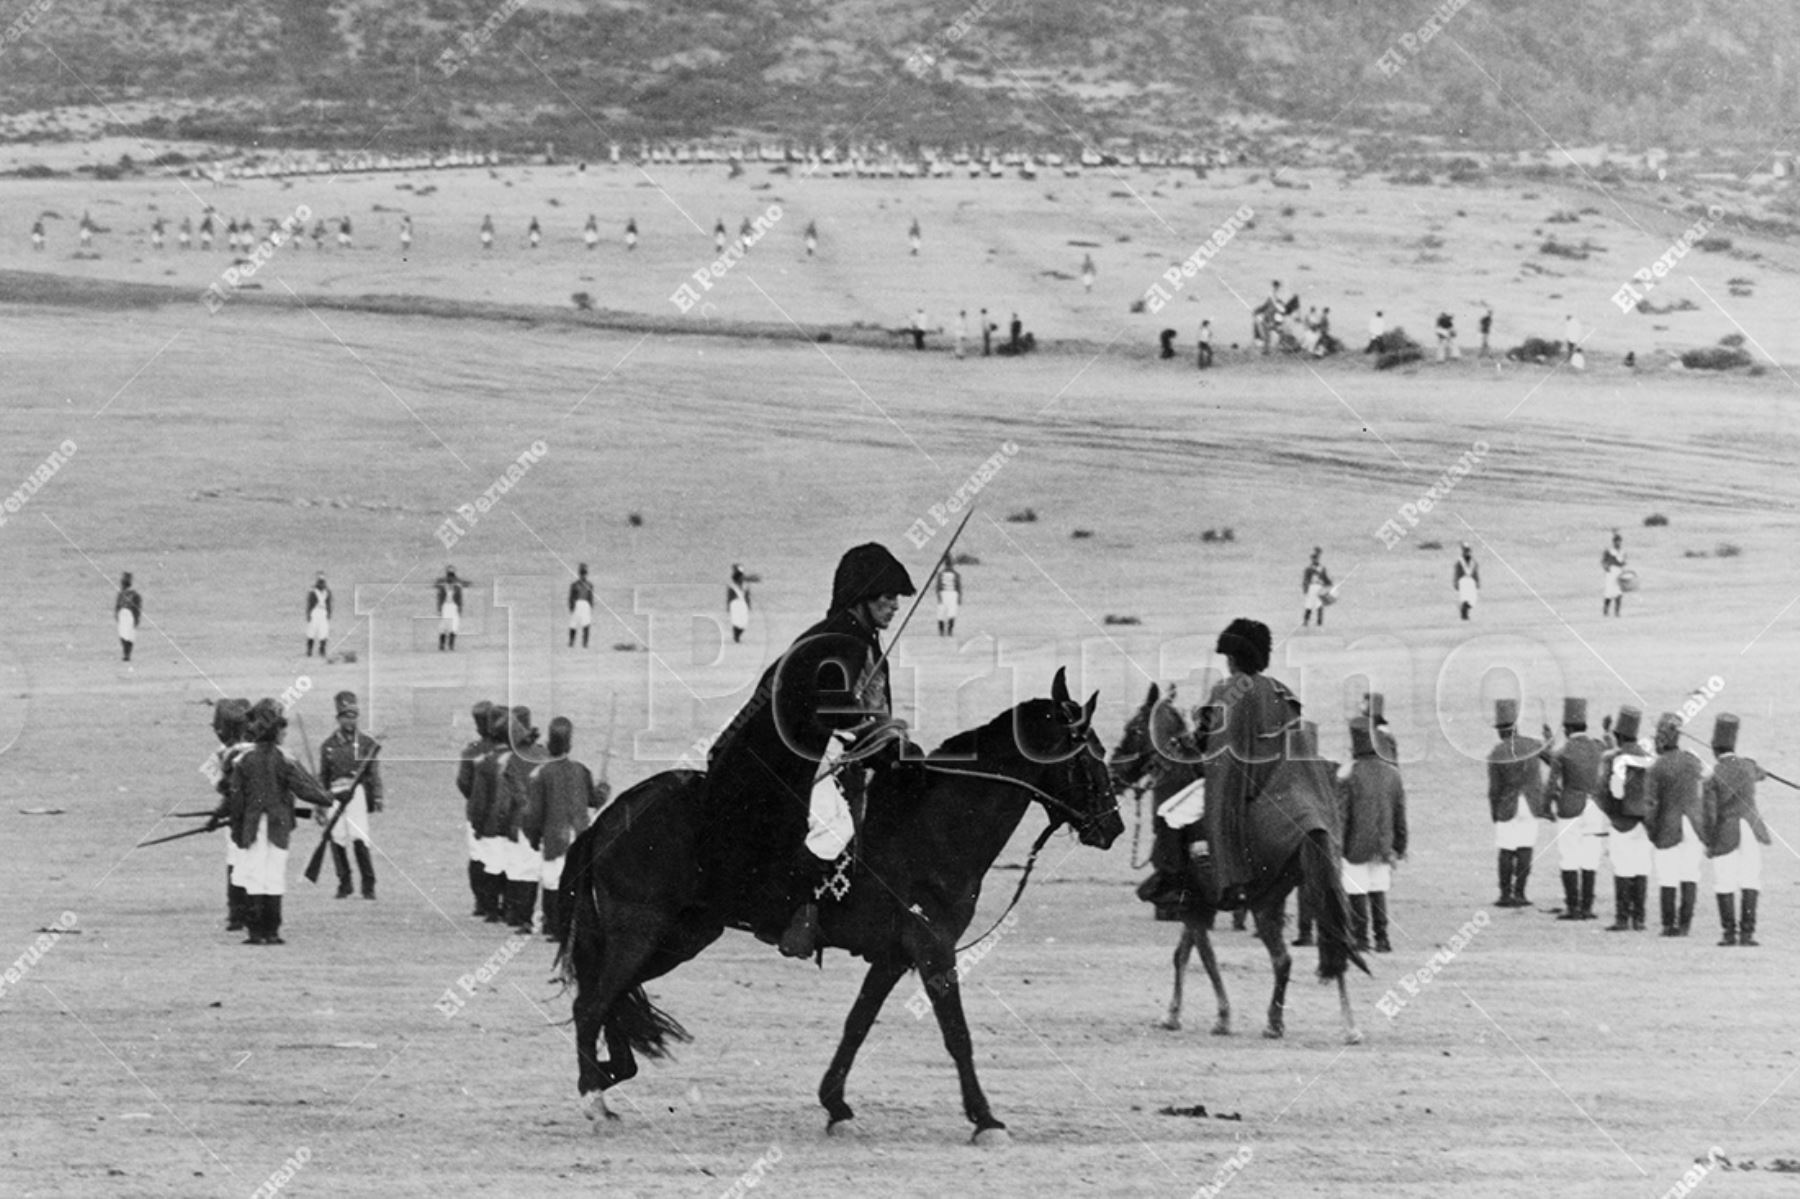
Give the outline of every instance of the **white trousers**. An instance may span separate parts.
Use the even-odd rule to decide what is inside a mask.
[[[369,814],[363,788],[360,784],[355,788],[343,814],[338,818],[331,831],[331,840],[336,846],[348,847],[353,841],[370,845],[369,828]]]
[[[1342,882],[1347,895],[1359,895],[1373,893],[1385,893],[1390,890],[1393,870],[1390,863],[1378,861],[1360,864],[1351,863],[1346,860],[1341,863]]]
[[[592,604],[584,599],[578,599],[570,613],[569,627],[571,631],[591,627],[593,620]]]
[[[1522,799],[1518,801],[1517,813],[1511,820],[1494,824],[1496,849],[1503,850],[1535,849],[1539,823]]]
[[[1561,871],[1598,871],[1602,848],[1610,826],[1596,804],[1590,798],[1579,813],[1560,831],[1557,840]]]
[[[1739,848],[1728,854],[1712,859],[1715,878],[1715,892],[1721,894],[1728,894],[1743,890],[1762,890],[1762,847],[1747,822],[1739,820]]]
[[[259,817],[256,839],[249,848],[241,850],[242,857],[234,872],[235,881],[250,895],[285,895],[285,876],[289,851],[284,848],[277,848],[268,839],[267,816]]]
[[[1621,834],[1615,827],[1608,835],[1608,854],[1615,877],[1628,878],[1645,876],[1649,873],[1652,860],[1652,846],[1643,827],[1640,823],[1627,832]]]
[[[1654,849],[1654,864],[1659,887],[1675,887],[1682,883],[1699,883],[1703,848],[1690,821],[1684,816],[1682,820],[1682,840],[1674,847],[1667,849]]]

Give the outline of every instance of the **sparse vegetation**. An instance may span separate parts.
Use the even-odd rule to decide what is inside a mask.
[[[1729,542],[1720,542],[1714,547],[1713,556],[1719,558],[1733,558],[1741,555],[1743,551],[1739,545]]]
[[[1703,251],[1717,253],[1731,250],[1733,243],[1730,238],[1720,235],[1708,235],[1694,243],[1697,248]]]
[[[1009,514],[1004,519],[1010,523],[1034,523],[1039,519],[1034,509],[1028,507]]]
[[[1644,518],[1643,523],[1644,527],[1665,527],[1669,525],[1669,519],[1664,515],[1660,513],[1652,513]]]
[[[1681,364],[1688,369],[1697,370],[1726,371],[1751,365],[1752,357],[1747,351],[1735,346],[1716,346],[1691,349],[1683,352],[1680,357]]]
[[[1141,624],[1140,618],[1132,615],[1121,615],[1108,613],[1103,616],[1103,624],[1110,626],[1136,626]]]

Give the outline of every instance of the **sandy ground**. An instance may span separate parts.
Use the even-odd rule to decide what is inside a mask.
[[[1246,239],[1233,279],[1350,278],[1416,325],[1454,272],[1401,256],[1413,191],[1182,189],[1176,238],[1098,179],[1015,188],[1005,214],[977,204],[989,191],[828,182],[735,192],[699,175],[664,188],[697,218],[675,247],[676,210],[643,180],[536,172],[418,201],[420,275],[405,274],[374,202],[415,204],[389,180],[345,183],[363,249],[282,252],[266,283],[309,295],[384,292],[553,303],[584,285],[612,307],[655,314],[704,256],[711,220],[783,195],[780,239],[720,285],[729,318],[898,322],[914,302],[1021,305],[1032,329],[1114,349],[959,363],[951,355],[225,305],[110,311],[4,308],[0,480],[9,491],[66,438],[77,453],[0,531],[8,636],[0,645],[0,901],[10,961],[67,910],[77,925],[0,996],[0,1192],[25,1195],[248,1195],[304,1147],[287,1195],[722,1195],[762,1158],[771,1193],[1193,1195],[1247,1145],[1231,1195],[1661,1195],[1715,1145],[1733,1160],[1797,1157],[1794,803],[1772,783],[1762,949],[1718,950],[1710,895],[1684,942],[1556,922],[1553,853],[1533,873],[1534,911],[1497,910],[1483,783],[1489,700],[1519,679],[1532,726],[1567,694],[1670,710],[1711,675],[1725,683],[1709,710],[1741,713],[1746,751],[1798,779],[1793,465],[1800,447],[1789,380],[1456,364],[1383,377],[1359,362],[1238,364],[1205,377],[1144,353],[1159,320],[1124,307],[1238,203],[1299,205],[1295,244]],[[474,698],[504,696],[576,720],[578,754],[597,764],[616,702],[614,782],[641,779],[726,722],[763,666],[815,615],[841,549],[879,538],[923,574],[947,533],[913,549],[905,533],[1009,441],[1016,445],[965,533],[967,606],[955,640],[934,638],[927,606],[896,648],[898,705],[928,742],[1046,689],[1058,664],[1099,696],[1108,742],[1153,677],[1199,695],[1218,628],[1247,612],[1276,628],[1276,666],[1342,754],[1346,691],[1364,675],[1384,690],[1404,753],[1415,846],[1394,891],[1396,951],[1353,985],[1364,1045],[1339,1044],[1334,993],[1302,981],[1290,991],[1286,1042],[1258,1038],[1269,967],[1250,937],[1220,934],[1238,1036],[1209,1038],[1204,978],[1191,979],[1188,1031],[1160,1032],[1173,934],[1135,902],[1129,837],[1106,853],[1054,841],[1010,931],[965,984],[984,1085],[1016,1144],[994,1154],[969,1147],[947,1056],[898,991],[850,1081],[863,1137],[827,1141],[812,1094],[862,972],[839,954],[818,974],[737,936],[653,989],[697,1039],[622,1090],[626,1121],[595,1135],[575,1104],[575,1058],[541,939],[446,1017],[435,1004],[506,944],[468,916],[453,760]],[[210,698],[278,693],[304,675],[307,731],[324,736],[334,690],[353,687],[387,746],[390,809],[379,820],[381,900],[336,902],[292,873],[284,949],[248,949],[222,930],[221,837],[132,851],[203,802]],[[7,236],[0,267],[204,287],[226,262],[119,246],[176,190],[10,181],[0,193],[0,226],[46,207],[113,225],[99,260],[71,260],[72,224],[40,258]],[[1455,291],[1554,337],[1563,299],[1601,328],[1618,273],[1506,285],[1521,256],[1498,251],[1564,199],[1430,190],[1445,223],[1484,245]],[[426,584],[449,560],[477,584],[461,648],[437,655]],[[574,562],[593,566],[606,610],[589,653],[563,649],[561,601]],[[337,591],[339,665],[302,658],[301,592],[321,568]],[[1619,622],[1600,619],[1598,551],[1616,526],[1646,583]],[[450,550],[433,532],[540,439],[546,457]],[[1391,1021],[1374,1005],[1479,911],[1491,923]],[[1327,631],[1298,630],[1299,571],[1316,544],[1345,590]],[[1376,533],[1478,441],[1481,463],[1391,551]],[[133,570],[149,617],[133,670],[119,664],[108,617],[115,579]],[[722,587],[732,561],[763,575],[747,644],[724,645]],[[632,209],[648,233],[638,257],[577,248],[589,182],[610,237]],[[1449,561],[1462,539],[1475,543],[1487,591],[1472,623],[1455,619]],[[1733,313],[1785,362],[1778,275]],[[566,220],[535,258],[518,244],[535,196],[559,194]],[[1781,1174],[1715,1170],[1704,1194],[1791,1195]],[[1079,268],[1074,238],[1106,242],[1094,296],[1038,272]],[[271,183],[227,204],[262,216],[305,198]],[[511,236],[488,265],[469,241],[489,205]],[[827,245],[816,263],[795,249],[814,202]],[[929,253],[912,262],[902,236],[918,196]],[[992,876],[982,914],[997,917],[1016,872]],[[1365,218],[1385,233],[1374,250],[1346,240]],[[1238,1120],[1159,1115],[1195,1103]],[[1708,341],[1717,312],[1677,317]]]

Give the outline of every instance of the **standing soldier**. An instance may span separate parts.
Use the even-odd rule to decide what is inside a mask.
[[[1556,837],[1565,902],[1559,921],[1594,919],[1593,906],[1602,839],[1607,835],[1607,822],[1598,802],[1605,783],[1603,768],[1605,744],[1586,733],[1586,698],[1566,697],[1563,702],[1563,745],[1553,749],[1551,731],[1546,725],[1543,757],[1548,773],[1546,805],[1552,819],[1570,822]]]
[[[1608,853],[1615,880],[1615,921],[1606,931],[1644,931],[1646,915],[1648,874],[1652,849],[1643,823],[1647,813],[1644,776],[1652,757],[1637,743],[1642,711],[1628,704],[1619,711],[1611,729],[1614,745],[1603,758],[1603,792],[1600,804],[1612,827],[1608,837]]]
[[[178,243],[181,250],[186,251],[190,249],[192,243],[193,225],[191,216],[184,216],[178,231]]]
[[[561,910],[559,892],[565,856],[571,844],[588,826],[592,812],[602,808],[610,795],[609,784],[595,782],[587,766],[568,757],[572,747],[572,722],[560,716],[550,721],[547,746],[549,760],[533,769],[528,780],[528,803],[521,822],[524,833],[534,852],[541,852],[541,880],[545,938],[561,941],[572,913]]]
[[[967,318],[966,309],[959,309],[956,323],[954,339],[954,358],[961,360],[965,355],[965,344],[967,337]]]
[[[1519,735],[1516,729],[1519,701],[1512,699],[1497,699],[1495,706],[1495,727],[1499,740],[1488,756],[1490,816],[1494,824],[1500,887],[1499,907],[1531,907],[1525,893],[1535,848],[1538,818],[1545,813],[1539,754],[1543,747],[1536,740]]]
[[[1483,315],[1479,318],[1478,327],[1480,336],[1479,357],[1484,358],[1488,357],[1490,352],[1490,337],[1493,319],[1493,311],[1491,305],[1483,304]]]
[[[1097,269],[1090,254],[1085,256],[1081,274],[1081,280],[1085,291],[1091,293],[1097,274]]]
[[[715,248],[715,254],[723,254],[727,237],[727,231],[721,217],[716,219],[713,237]]]
[[[404,255],[410,252],[413,236],[412,221],[410,215],[403,215],[400,227],[400,247]]]
[[[1311,625],[1316,615],[1318,627],[1323,627],[1326,598],[1332,583],[1328,572],[1321,562],[1322,549],[1316,546],[1312,551],[1309,563],[1303,570],[1302,587],[1304,597],[1303,614],[1303,627]]]
[[[1622,535],[1616,530],[1612,533],[1611,544],[1604,548],[1600,561],[1604,573],[1603,596],[1603,617],[1610,614],[1616,617],[1622,615],[1622,599],[1623,593],[1622,576],[1626,566],[1626,559],[1622,546]]]
[[[480,230],[480,240],[483,251],[491,251],[494,241],[494,227],[491,214],[485,215]]]
[[[751,604],[749,580],[738,564],[733,563],[727,593],[727,609],[734,643],[741,643],[742,637],[748,626]]]
[[[200,246],[203,251],[211,249],[214,235],[214,214],[209,208],[203,215],[199,228]]]
[[[936,584],[937,606],[937,628],[940,636],[954,636],[954,623],[959,613],[962,590],[960,575],[950,560],[945,560],[938,573]]]
[[[383,792],[378,762],[372,760],[377,747],[375,740],[357,729],[359,711],[356,694],[345,689],[333,697],[339,727],[320,744],[320,781],[344,809],[331,831],[331,852],[338,879],[337,899],[348,898],[353,892],[348,850],[353,849],[362,884],[362,897],[370,901],[376,898],[368,817],[382,808]],[[362,771],[360,783],[355,777]]]
[[[747,250],[754,230],[747,216],[741,220],[736,244]]]
[[[909,238],[911,249],[911,256],[918,256],[922,239],[921,229],[916,216],[912,221],[909,231]]]
[[[337,243],[340,248],[347,250],[352,248],[352,226],[350,218],[346,215],[340,218],[337,236]]]
[[[1202,370],[1210,368],[1214,364],[1213,331],[1211,323],[1208,319],[1202,321],[1199,328],[1197,344],[1197,367]]]
[[[221,745],[207,760],[201,771],[213,782],[220,799],[211,821],[212,827],[224,827],[227,831],[226,857],[228,914],[227,931],[239,931],[245,928],[246,906],[243,886],[235,874],[242,855],[237,843],[236,828],[232,825],[229,798],[231,771],[237,759],[252,747],[246,739],[244,725],[250,709],[249,701],[244,699],[223,699],[214,704],[213,729]]]
[[[480,700],[473,706],[472,713],[476,737],[461,750],[455,785],[465,801],[465,824],[468,858],[468,879],[475,906],[472,915],[485,917],[483,855],[478,851],[476,817],[469,805],[472,800],[476,773],[481,763],[495,748],[488,731],[490,712],[493,706],[490,701]]]
[[[228,218],[226,229],[226,238],[229,253],[236,254],[238,246],[238,225],[236,217]]]
[[[330,634],[330,620],[332,613],[332,596],[322,572],[307,593],[305,602],[307,627],[306,656],[310,658],[316,640],[321,659],[327,657],[327,644]]]
[[[578,569],[578,578],[571,583],[568,594],[569,626],[569,647],[574,648],[578,629],[580,633],[582,648],[588,648],[593,616],[595,589],[588,575],[588,566],[583,562]]]
[[[599,238],[599,234],[596,215],[591,212],[583,231],[583,239],[587,250],[591,252],[596,248]]]
[[[1377,752],[1376,728],[1367,717],[1350,722],[1353,762],[1339,778],[1338,791],[1343,852],[1342,877],[1351,904],[1353,930],[1358,949],[1369,949],[1372,919],[1374,952],[1391,953],[1388,931],[1387,893],[1390,889],[1394,862],[1405,857],[1407,841],[1403,784],[1398,769]]]
[[[485,747],[472,761],[466,815],[472,834],[479,886],[475,914],[490,922],[503,921],[506,856],[503,845],[488,833],[490,817],[501,796],[501,755],[508,751],[511,714],[503,705],[493,705],[485,715]]]
[[[153,249],[159,251],[164,248],[165,240],[165,229],[166,223],[163,217],[159,216],[153,221],[151,228],[151,241]]]
[[[815,222],[809,220],[804,236],[807,256],[811,257],[815,256],[818,240],[818,236]]]
[[[458,578],[453,566],[447,566],[444,576],[435,581],[436,606],[440,619],[438,646],[440,651],[454,651],[456,638],[459,631],[463,600],[463,585],[465,581]]]
[[[1723,933],[1719,946],[1758,946],[1754,937],[1761,880],[1761,846],[1772,844],[1771,836],[1755,804],[1755,785],[1768,775],[1755,761],[1735,753],[1740,720],[1733,714],[1718,715],[1711,740],[1718,761],[1703,786],[1701,829],[1715,873],[1715,889]]]
[[[115,602],[115,616],[117,631],[123,653],[123,661],[130,662],[142,611],[142,597],[133,585],[131,572],[123,572]]]
[[[497,785],[484,830],[501,862],[500,920],[519,932],[530,932],[535,911],[538,885],[543,860],[527,839],[522,828],[529,797],[528,783],[531,772],[548,759],[538,745],[539,731],[531,725],[529,708],[516,705],[508,715],[507,741],[500,746],[493,764],[497,777]]]
[[[624,237],[627,252],[635,250],[638,240],[638,231],[634,216],[628,219]]]
[[[528,231],[528,244],[531,249],[537,249],[541,242],[541,228],[538,220],[534,215],[529,222]]]
[[[241,859],[235,874],[244,887],[245,925],[249,933],[244,944],[284,944],[280,934],[286,868],[291,837],[297,822],[330,805],[330,798],[314,779],[279,747],[287,722],[273,698],[259,700],[246,717],[245,731],[253,746],[237,759],[229,775],[229,818]]]
[[[45,231],[41,216],[34,221],[31,231],[31,238],[34,251],[42,251],[45,247]]]
[[[90,247],[93,234],[96,228],[90,214],[84,210],[79,227],[79,241],[84,250]]]
[[[1479,568],[1473,557],[1472,549],[1469,543],[1462,542],[1460,555],[1453,566],[1453,589],[1457,594],[1461,619],[1466,622],[1479,599],[1480,585]]]
[[[997,331],[998,326],[990,320],[988,311],[985,307],[980,310],[979,320],[983,345],[983,357],[991,356],[992,348],[992,334]]]
[[[1656,758],[1645,774],[1646,825],[1652,846],[1659,887],[1663,937],[1688,936],[1695,905],[1703,850],[1695,823],[1701,821],[1703,762],[1680,745],[1681,720],[1675,713],[1665,712],[1659,719],[1655,735]]]

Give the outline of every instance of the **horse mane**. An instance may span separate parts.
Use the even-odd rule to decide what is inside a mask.
[[[1029,727],[1030,718],[1042,717],[1047,719],[1053,714],[1053,701],[1040,698],[1027,701],[1000,713],[984,725],[956,733],[938,745],[926,758],[953,757],[966,760],[1018,755],[1021,749],[1017,733],[1019,729]]]

